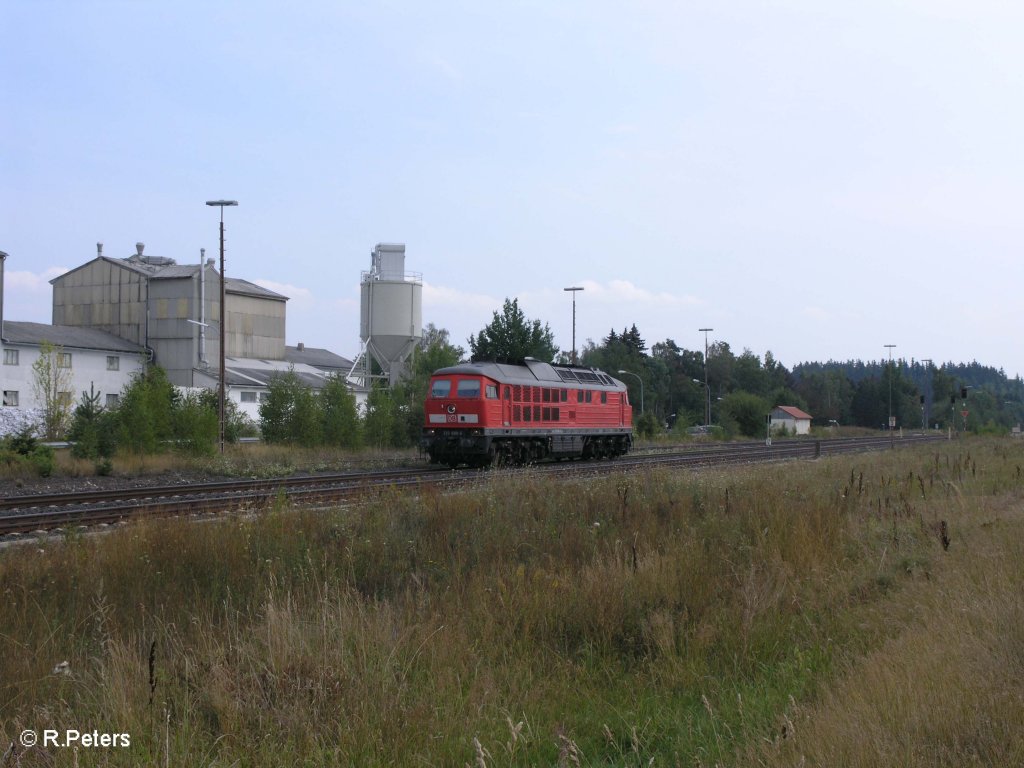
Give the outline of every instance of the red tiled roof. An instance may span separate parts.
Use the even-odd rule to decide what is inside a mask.
[[[795,419],[804,419],[811,420],[812,416],[793,406],[776,406],[776,410],[780,410],[787,414]]]

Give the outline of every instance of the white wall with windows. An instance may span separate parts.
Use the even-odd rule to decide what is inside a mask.
[[[118,397],[133,375],[142,371],[145,359],[139,354],[75,348],[62,348],[57,355],[57,373],[66,380],[61,390],[72,407],[79,401],[83,392],[90,392],[90,387],[101,396],[100,403],[106,406],[116,405]],[[0,342],[2,352],[0,366],[0,392],[2,396],[2,408],[30,410],[44,407],[35,394],[35,375],[33,365],[40,357],[40,347],[36,345]]]

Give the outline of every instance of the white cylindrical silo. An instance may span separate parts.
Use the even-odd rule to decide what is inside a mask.
[[[390,384],[394,384],[400,376],[405,362],[422,337],[422,276],[418,273],[405,273],[405,244],[377,244],[371,255],[371,269],[361,275],[361,314],[360,335],[368,356],[377,361]]]

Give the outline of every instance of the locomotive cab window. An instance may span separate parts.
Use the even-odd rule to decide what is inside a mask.
[[[438,379],[433,381],[431,388],[431,397],[436,398],[440,398],[449,397],[451,390],[451,380],[447,379]]]
[[[457,397],[464,398],[480,398],[481,382],[477,380],[462,379],[457,383]]]
[[[498,389],[496,385],[486,385],[485,392],[485,397],[488,399],[498,399]]]

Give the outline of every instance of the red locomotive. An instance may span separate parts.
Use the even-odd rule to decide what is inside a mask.
[[[421,444],[433,464],[484,466],[496,463],[518,464],[547,459],[615,457],[627,453],[632,445],[632,412],[625,384],[599,370],[577,366],[554,365],[527,358],[522,366],[488,362],[466,364],[440,369],[433,374],[425,405],[425,421]]]

